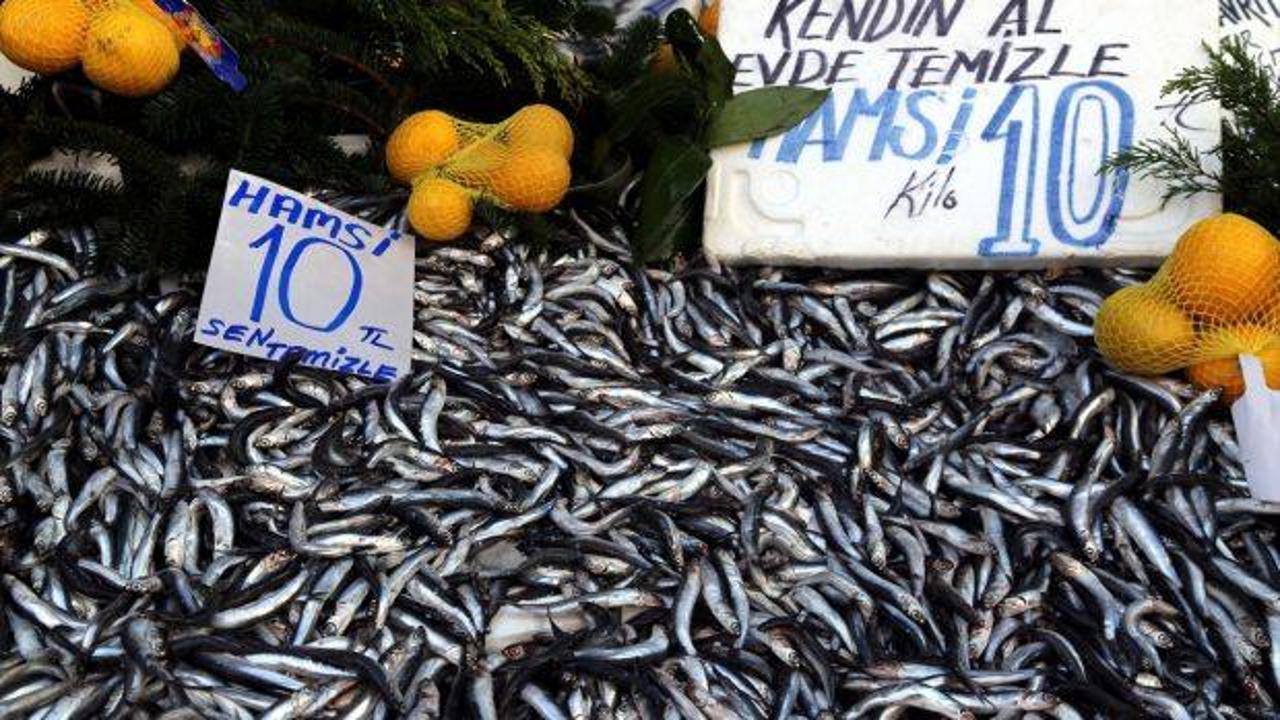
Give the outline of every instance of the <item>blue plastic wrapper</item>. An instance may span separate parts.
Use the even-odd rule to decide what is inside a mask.
[[[619,27],[624,27],[643,15],[649,15],[661,19],[665,18],[668,14],[678,9],[685,9],[696,14],[704,3],[700,0],[598,0],[595,4],[611,7],[617,17]]]
[[[238,92],[246,88],[247,82],[240,70],[238,53],[229,45],[212,24],[205,19],[190,3],[183,0],[154,0],[157,6],[172,17],[181,29],[190,47],[194,48],[197,53],[217,77]]]

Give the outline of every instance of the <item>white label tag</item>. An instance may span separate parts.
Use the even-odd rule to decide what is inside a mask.
[[[721,40],[736,69],[738,91],[777,84],[832,88],[830,101],[809,119],[779,137],[716,151],[707,204],[706,247],[710,255],[730,261],[860,266],[1032,267],[1068,263],[1149,262],[1165,255],[1187,225],[1220,207],[1220,198],[1208,194],[1164,204],[1162,183],[1121,173],[1099,174],[1104,160],[1145,138],[1164,137],[1175,122],[1195,148],[1207,152],[1219,142],[1220,109],[1212,103],[1186,107],[1161,97],[1161,86],[1184,68],[1204,64],[1203,43],[1216,41],[1216,3],[1197,0],[950,0],[771,0],[726,2],[721,19]]]
[[[234,170],[230,175],[200,311],[196,340],[207,346],[277,361],[299,352],[304,365],[386,382],[410,370],[414,246],[412,238],[373,224],[277,184]]]

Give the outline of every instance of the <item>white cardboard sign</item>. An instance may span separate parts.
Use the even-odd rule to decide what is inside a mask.
[[[1262,59],[1265,65],[1271,69],[1274,75],[1280,78],[1280,0],[1219,0],[1219,14],[1224,37],[1237,37],[1244,40],[1251,54]]]
[[[1207,28],[1218,28],[1217,6],[1204,0],[914,0],[724,0],[719,37],[736,68],[738,90],[782,84],[832,88],[831,100],[809,119],[779,137],[716,151],[707,204],[705,241],[708,254],[726,261],[847,266],[1032,267],[1073,263],[1151,262],[1165,255],[1187,225],[1221,207],[1220,197],[1205,195],[1164,205],[1160,183],[1121,174],[1099,175],[1103,161],[1125,146],[1163,134],[1175,118],[1196,147],[1207,151],[1220,141],[1217,105],[1176,106],[1161,98],[1161,86],[1183,68],[1203,64]]]
[[[277,184],[234,170],[229,178],[197,327],[196,340],[207,346],[277,361],[299,352],[305,365],[386,382],[410,370],[414,249],[412,238],[373,224]]]

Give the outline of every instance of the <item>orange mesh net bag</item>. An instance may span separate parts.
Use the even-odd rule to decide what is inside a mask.
[[[177,23],[151,0],[5,0],[0,6],[0,52],[20,67],[42,74],[54,74],[81,66],[86,76],[97,87],[121,96],[140,97],[155,94],[168,85],[179,69],[179,57],[186,41]]]
[[[1100,309],[1095,320],[1095,338],[1100,351],[1111,364],[1122,371],[1144,375],[1158,375],[1185,368],[1190,379],[1201,388],[1222,387],[1224,400],[1233,401],[1245,393],[1245,382],[1237,357],[1251,354],[1261,360],[1268,387],[1280,390],[1280,241],[1259,224],[1239,215],[1225,214],[1201,221],[1186,232],[1157,274],[1143,285],[1123,289],[1110,296]]]
[[[467,123],[438,110],[421,111],[405,119],[389,137],[386,148],[387,169],[397,181],[413,186],[407,213],[409,222],[416,232],[429,240],[446,241],[459,237],[470,225],[474,201],[482,199],[505,209],[527,212],[544,212],[558,205],[568,190],[571,177],[569,162],[575,142],[571,125],[562,113],[547,105],[529,105],[498,124]]]
[[[79,64],[89,20],[89,13],[80,0],[5,0],[0,6],[0,53],[18,66],[36,73],[51,74],[70,70]]]

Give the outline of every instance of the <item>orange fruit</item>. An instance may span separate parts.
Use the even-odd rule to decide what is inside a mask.
[[[173,39],[176,48],[180,53],[186,48],[187,42],[184,32],[174,18],[163,10],[152,0],[133,0],[134,4],[148,14],[164,24]]]
[[[78,64],[85,45],[85,37],[91,16],[79,0],[5,0],[0,6],[0,52],[16,65],[30,71],[42,74],[52,74],[72,69]]]
[[[1234,356],[1202,362],[1189,367],[1187,371],[1188,377],[1198,388],[1205,389],[1219,387],[1223,389],[1222,401],[1226,403],[1234,402],[1244,394],[1245,384],[1238,357]],[[1272,390],[1280,389],[1280,349],[1271,349],[1258,354],[1262,361],[1267,385]]]
[[[529,212],[544,212],[553,208],[560,203],[568,189],[571,178],[571,171],[565,157],[556,151],[543,147],[514,148],[508,160],[491,175],[489,186],[501,201],[514,209]]]
[[[699,27],[704,34],[713,37],[717,36],[719,26],[721,5],[720,0],[712,0],[702,11],[699,16],[698,23]]]
[[[661,75],[675,72],[679,66],[672,46],[668,43],[664,42],[658,48],[651,62],[651,71],[655,74]]]
[[[169,31],[161,21],[131,7],[122,7],[96,16],[90,24],[81,61],[86,75],[98,88],[126,97],[143,97],[155,94],[168,85],[179,69],[179,55]]]
[[[408,183],[423,172],[443,163],[458,150],[461,142],[453,118],[441,111],[431,110],[414,114],[402,121],[388,139],[386,149],[386,160],[389,172],[398,181]]]
[[[1267,384],[1271,389],[1280,389],[1280,335],[1261,325],[1246,324],[1218,329],[1204,335],[1200,342],[1202,354],[1212,358],[1189,367],[1187,372],[1190,380],[1202,389],[1223,387],[1223,402],[1231,402],[1243,395],[1245,388],[1245,383],[1238,361],[1238,356],[1246,354],[1257,356],[1262,362]]]
[[[1243,395],[1244,389],[1244,381],[1237,357],[1233,356],[1228,358],[1222,358],[1206,361],[1193,365],[1187,369],[1188,379],[1201,389],[1222,388],[1222,401],[1229,403]]]
[[[409,223],[418,234],[429,240],[440,242],[453,240],[464,234],[471,225],[473,206],[471,195],[465,188],[451,181],[438,178],[430,178],[415,185],[409,200],[407,212]]]
[[[574,134],[568,119],[559,111],[549,105],[535,104],[524,107],[508,120],[506,129],[509,145],[514,148],[525,147],[544,147],[555,150],[568,159],[572,154],[574,145]]]
[[[1104,357],[1115,367],[1125,372],[1147,375],[1161,374],[1183,367],[1193,358],[1196,348],[1196,337],[1193,323],[1176,305],[1163,299],[1150,288],[1140,286],[1125,288],[1111,295],[1103,304],[1096,317],[1094,326],[1095,340]]]
[[[1280,245],[1269,231],[1243,216],[1232,214],[1224,214],[1198,222],[1182,236],[1168,261],[1168,271],[1163,280],[1168,283],[1168,291],[1182,308],[1195,319],[1205,322],[1220,323],[1245,319],[1260,309],[1280,284]]]

